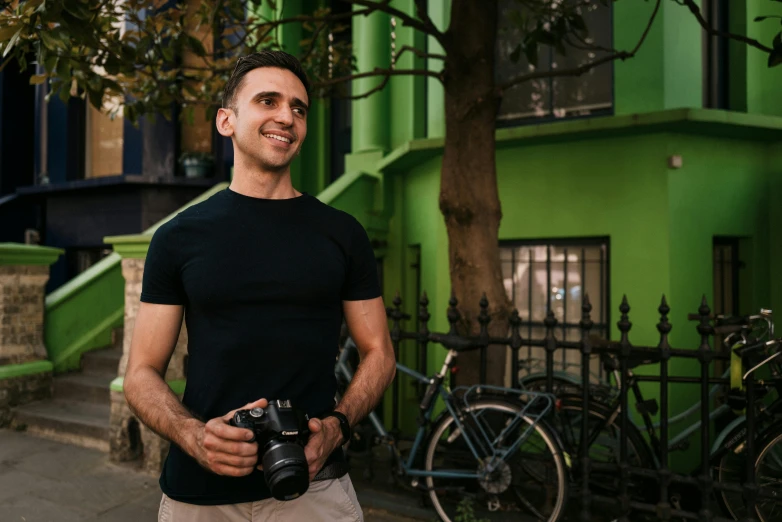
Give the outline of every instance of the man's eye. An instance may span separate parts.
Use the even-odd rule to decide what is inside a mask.
[[[303,116],[306,115],[306,111],[304,109],[300,108],[295,108],[294,111],[295,111],[299,114]]]
[[[261,103],[267,105],[271,105],[272,103],[273,102],[269,99],[265,99],[261,100]]]

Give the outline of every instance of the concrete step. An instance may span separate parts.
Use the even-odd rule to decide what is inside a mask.
[[[69,374],[57,375],[53,378],[53,397],[58,400],[62,399],[66,400],[81,401],[94,404],[106,405],[110,405],[110,383],[116,377],[116,373],[112,374],[102,374],[70,373]]]
[[[120,346],[114,346],[88,352],[82,355],[81,362],[82,370],[84,374],[97,375],[108,375],[117,376],[119,363],[122,356],[122,347],[120,343]]]
[[[58,399],[30,403],[15,409],[12,427],[20,430],[24,429],[29,434],[51,440],[109,452],[109,431],[110,409],[108,403],[104,405]]]

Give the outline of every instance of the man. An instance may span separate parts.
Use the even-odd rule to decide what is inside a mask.
[[[241,58],[226,86],[215,124],[221,135],[232,138],[234,153],[234,178],[229,188],[177,215],[154,234],[146,260],[142,291],[124,384],[128,404],[141,421],[172,443],[160,480],[163,495],[159,513],[159,521],[254,521],[263,520],[352,521],[364,519],[345,467],[341,446],[349,435],[349,428],[372,410],[395,374],[395,363],[377,278],[376,263],[365,231],[354,218],[292,188],[289,167],[306,137],[309,83],[297,60],[286,53],[266,51]],[[295,500],[284,502],[273,499],[258,467],[258,447],[249,430],[228,424],[237,408],[267,407],[267,399],[288,400],[309,415],[310,437],[305,449],[311,483],[308,492]],[[361,365],[339,405],[334,406],[336,386],[333,370],[338,336],[343,316],[362,355]],[[183,315],[188,329],[188,378],[182,404],[162,380],[179,334]]]

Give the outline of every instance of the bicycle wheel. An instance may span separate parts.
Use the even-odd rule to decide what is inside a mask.
[[[461,411],[465,414],[459,419],[481,459],[476,459],[469,447],[465,437],[452,416],[446,414],[433,426],[425,457],[425,470],[430,471],[455,471],[479,473],[490,463],[498,464],[494,473],[484,478],[457,478],[425,477],[433,507],[444,522],[462,519],[478,519],[492,522],[518,520],[520,514],[531,515],[541,521],[557,521],[564,511],[567,491],[566,469],[562,451],[553,435],[544,424],[526,416],[519,416],[523,406],[498,400],[485,399],[477,401]],[[498,450],[507,449],[518,441],[522,433],[527,437],[507,461],[495,461],[483,433],[496,440],[493,449]],[[496,441],[497,435],[517,418],[516,427],[502,440]]]
[[[755,479],[758,487],[764,488],[770,492],[772,497],[759,497],[756,502],[755,510],[757,518],[762,522],[770,522],[782,519],[782,424],[777,424],[760,437],[758,456],[755,461]],[[741,450],[737,452],[728,452],[720,459],[717,471],[717,477],[720,482],[742,483],[745,476],[745,459]],[[737,520],[747,517],[747,508],[740,493],[720,491],[717,496],[722,508],[732,517]],[[739,426],[736,431],[740,431],[744,426]],[[743,450],[744,444],[737,446]]]
[[[589,404],[588,419],[590,446],[587,454],[594,463],[615,464],[620,461],[620,418],[612,416],[612,409],[595,402]],[[582,399],[573,397],[561,399],[558,416],[554,425],[566,450],[576,459],[580,454],[582,422],[584,412]],[[630,422],[627,433],[627,459],[630,466],[636,468],[655,469],[655,461],[653,452],[638,429]],[[620,492],[620,477],[618,472],[599,469],[593,469],[590,474],[590,492],[615,499]],[[633,499],[646,502],[656,502],[658,489],[652,481],[635,476],[631,476],[627,489]],[[610,508],[600,509],[606,520],[612,520],[622,514]],[[580,472],[579,466],[574,466],[574,475]],[[581,480],[576,476],[575,481]]]

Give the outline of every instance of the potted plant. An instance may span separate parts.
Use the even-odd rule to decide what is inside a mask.
[[[180,157],[180,162],[185,178],[200,178],[211,177],[214,164],[214,158],[211,154],[203,152],[185,152]]]

